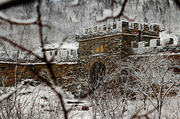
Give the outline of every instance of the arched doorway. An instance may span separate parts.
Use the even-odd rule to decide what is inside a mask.
[[[90,76],[89,85],[92,90],[97,89],[100,84],[100,82],[104,79],[105,75],[106,69],[104,64],[100,62],[95,62],[92,66],[90,72]]]

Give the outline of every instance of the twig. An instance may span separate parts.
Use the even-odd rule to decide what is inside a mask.
[[[22,50],[23,51],[29,52],[27,53],[30,54],[41,60],[43,59],[43,58],[39,56],[32,51],[28,49],[26,49],[26,48],[21,46],[14,42],[5,37],[1,36],[0,35],[0,40],[2,40],[6,42],[7,42],[13,46],[18,48]]]
[[[134,118],[139,119],[140,119],[144,117],[144,118],[149,119],[151,119],[147,116],[152,113],[156,110],[155,108],[151,110],[145,114],[137,116],[139,115],[135,114],[137,115],[130,119],[136,119]]]
[[[124,0],[123,4],[122,4],[122,8],[120,9],[119,13],[116,15],[115,16],[113,15],[114,10],[112,10],[113,8],[111,9],[112,10],[112,13],[111,16],[107,16],[107,17],[105,17],[104,19],[101,20],[98,20],[97,22],[103,22],[109,19],[118,18],[122,16],[131,21],[135,21],[133,19],[128,18],[126,15],[124,15],[124,11],[127,4],[128,0]],[[114,6],[113,3],[111,3],[111,7],[113,7]],[[113,1],[112,1],[113,2]]]

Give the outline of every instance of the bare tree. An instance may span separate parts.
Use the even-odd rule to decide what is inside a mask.
[[[162,108],[165,102],[166,97],[168,96],[175,85],[178,81],[178,79],[174,73],[174,72],[170,70],[170,68],[173,64],[171,60],[170,61],[169,56],[160,56],[155,54],[155,56],[148,57],[144,58],[141,60],[137,61],[131,69],[135,69],[133,71],[134,77],[137,81],[137,88],[133,88],[136,90],[134,91],[143,95],[141,96],[143,96],[150,101],[153,106],[157,111],[159,116],[158,118],[160,119],[161,118],[161,114]]]

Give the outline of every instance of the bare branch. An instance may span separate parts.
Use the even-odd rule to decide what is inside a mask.
[[[147,116],[152,113],[156,110],[155,108],[142,115],[138,115],[138,117],[137,114],[136,114],[137,115],[132,118],[130,119],[140,119],[144,117],[144,118],[149,119],[151,119]]]
[[[124,11],[127,4],[128,0],[124,0],[123,4],[122,5],[121,9],[120,10],[117,15],[113,15],[114,11],[113,8],[110,9],[112,10],[112,14],[110,16],[105,17],[104,19],[101,20],[98,20],[97,22],[103,22],[109,19],[119,18],[119,17],[123,16],[124,18],[126,18],[127,20],[134,21],[135,19],[131,19],[127,17],[126,15],[124,15]],[[111,3],[111,7],[113,7],[114,6],[113,3]],[[112,1],[113,2],[113,1]]]
[[[4,100],[9,98],[18,90],[22,88],[23,88],[24,85],[22,85],[20,86],[13,91],[10,92],[6,94],[0,96],[0,103]]]
[[[37,19],[23,20],[12,19],[7,17],[2,13],[0,13],[0,19],[10,23],[10,24],[21,25],[28,25],[37,24]]]
[[[38,17],[37,21],[38,19],[39,34],[39,39],[40,41],[43,54],[43,61],[45,62],[50,74],[50,78],[55,81],[53,82],[56,84],[58,83],[56,82],[57,80],[55,75],[53,71],[51,63],[49,62],[48,61],[45,51],[43,37],[43,29],[41,15],[41,0],[38,0],[37,11]],[[68,119],[68,111],[66,110],[63,98],[63,96],[59,93],[57,91],[49,81],[40,77],[40,75],[37,76],[39,77],[50,87],[53,92],[55,92],[55,93],[58,97],[60,101],[62,108],[64,116],[65,119]]]
[[[1,36],[0,35],[0,40],[2,40],[6,42],[7,42],[13,46],[22,50],[23,51],[29,52],[27,53],[30,54],[41,60],[42,60],[42,57],[39,56],[32,51],[28,49],[26,49],[26,48],[21,46],[14,42],[5,37]]]
[[[24,25],[22,26],[27,25],[37,25],[38,23],[38,22],[37,18],[26,20],[20,20],[13,18],[9,18],[6,16],[1,12],[0,13],[0,20],[2,20],[11,24],[18,25]],[[46,27],[50,29],[51,27],[50,26],[46,24],[42,24],[43,27]]]
[[[1,0],[0,3],[0,10],[6,9],[9,8],[20,5],[30,4],[35,2],[36,1],[38,0]]]
[[[164,100],[166,96],[175,84],[175,81],[166,91],[163,97],[162,98],[162,102]]]

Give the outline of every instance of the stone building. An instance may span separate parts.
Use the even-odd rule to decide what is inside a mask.
[[[148,47],[151,43],[151,39],[158,39],[154,42],[157,43],[154,45],[159,45],[159,33],[160,29],[158,25],[156,24],[147,24],[131,23],[124,21],[118,21],[120,22],[115,22],[100,26],[95,26],[91,28],[86,28],[82,34],[76,37],[79,42],[78,56],[79,56],[81,66],[85,73],[86,77],[90,79],[90,82],[94,84],[97,80],[102,80],[105,75],[110,73],[114,71],[114,70],[117,66],[117,60],[121,59],[122,60],[129,56],[134,54],[135,50],[132,49],[134,48],[138,48],[138,46]]]

